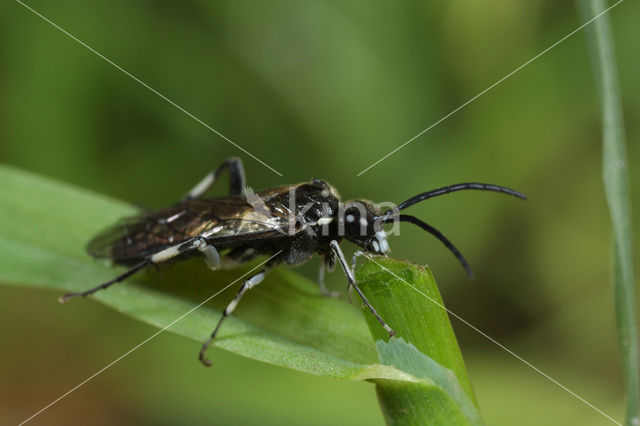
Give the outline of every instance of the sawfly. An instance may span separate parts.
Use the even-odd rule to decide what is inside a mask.
[[[479,190],[499,192],[526,199],[522,193],[502,186],[478,183],[463,183],[444,187],[419,194],[391,208],[384,209],[370,201],[360,199],[343,202],[335,188],[321,179],[254,192],[246,186],[244,170],[240,158],[229,158],[194,187],[179,203],[166,208],[142,213],[137,216],[126,218],[99,234],[88,243],[87,250],[92,257],[112,260],[112,264],[129,267],[124,273],[96,287],[85,291],[66,294],[59,299],[63,303],[74,297],[89,295],[122,281],[145,268],[199,255],[210,269],[231,268],[260,257],[270,256],[259,272],[245,280],[222,314],[210,337],[203,345],[199,353],[199,360],[205,365],[211,364],[204,354],[218,332],[225,318],[232,313],[246,292],[260,283],[271,268],[283,264],[291,266],[301,265],[317,254],[322,258],[319,280],[321,292],[328,294],[323,279],[325,269],[333,270],[337,261],[345,273],[349,287],[354,289],[367,307],[390,336],[396,334],[369,302],[356,283],[353,267],[348,265],[339,244],[345,239],[358,246],[359,250],[354,257],[363,253],[385,255],[390,251],[384,226],[391,223],[406,222],[416,225],[439,239],[455,256],[470,277],[472,273],[466,260],[454,245],[438,230],[414,216],[399,213],[405,209],[427,199],[461,190]],[[226,170],[229,176],[229,193],[227,197],[202,198]]]

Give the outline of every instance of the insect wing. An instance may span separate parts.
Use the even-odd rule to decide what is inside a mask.
[[[138,262],[144,258],[172,245],[200,236],[204,237],[215,246],[220,249],[246,241],[288,234],[289,218],[282,206],[275,206],[250,204],[246,200],[235,198],[218,198],[206,200],[196,199],[187,201],[165,209],[150,212],[124,219],[99,234],[88,243],[87,250],[90,255],[96,258],[111,258],[115,263],[125,265]]]
[[[144,216],[133,216],[122,219],[115,224],[105,229],[91,239],[86,248],[88,253],[95,258],[115,259],[113,254],[115,246],[119,244],[123,241],[127,241],[132,242],[131,237],[144,229]]]

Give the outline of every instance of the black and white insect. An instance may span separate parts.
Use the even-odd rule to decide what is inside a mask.
[[[262,269],[245,281],[226,308],[208,340],[202,346],[198,357],[203,364],[210,365],[204,354],[218,332],[225,318],[232,313],[245,293],[263,280],[269,269],[281,264],[292,266],[300,265],[318,254],[322,259],[319,280],[320,290],[328,295],[323,279],[325,269],[333,270],[337,260],[346,275],[349,287],[354,289],[367,307],[391,337],[395,333],[371,305],[356,283],[353,268],[348,265],[339,244],[345,239],[358,246],[359,250],[354,257],[363,253],[385,255],[390,251],[383,225],[399,222],[408,222],[418,226],[435,236],[453,253],[471,277],[471,269],[463,256],[441,232],[416,217],[399,212],[423,200],[461,190],[479,190],[499,192],[526,199],[520,192],[501,186],[478,183],[461,183],[421,193],[389,209],[384,209],[367,200],[355,200],[342,202],[337,190],[323,180],[315,179],[295,185],[282,186],[255,193],[246,186],[243,166],[239,158],[229,158],[194,187],[179,203],[167,208],[142,213],[137,216],[125,219],[102,232],[89,242],[87,250],[92,257],[110,259],[115,265],[128,266],[128,270],[113,279],[86,291],[66,294],[59,299],[63,303],[77,296],[86,296],[124,280],[144,268],[199,255],[212,270],[234,267],[262,256],[271,256]],[[229,197],[202,198],[226,170],[229,176]]]

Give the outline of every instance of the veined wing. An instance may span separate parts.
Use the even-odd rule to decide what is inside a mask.
[[[263,201],[262,197],[256,201],[233,198],[195,199],[186,201],[165,209],[150,212],[124,219],[99,234],[88,243],[87,250],[91,256],[98,258],[108,258],[119,264],[132,264],[169,246],[200,236],[207,238],[211,243],[219,249],[229,248],[251,240],[288,235],[290,225],[288,208],[277,202],[269,202],[277,192],[271,192]]]

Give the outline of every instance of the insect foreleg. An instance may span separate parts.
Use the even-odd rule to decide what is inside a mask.
[[[364,303],[382,326],[388,333],[390,337],[394,337],[395,332],[381,317],[370,303],[364,294],[357,285],[354,275],[348,264],[340,247],[337,241],[333,240],[330,244],[330,246],[342,268],[350,284],[356,291]]]
[[[199,353],[199,360],[206,366],[211,366],[211,361],[205,358],[205,353],[207,349],[216,336],[223,322],[234,310],[240,301],[242,297],[247,291],[260,283],[266,275],[267,270],[263,268],[260,272],[245,281],[241,286],[233,300],[228,305],[223,312],[222,316],[208,340],[203,345]]]
[[[211,172],[204,178],[185,196],[183,200],[199,198],[205,194],[214,184],[222,173],[226,170],[229,172],[229,196],[245,198],[245,175],[242,161],[236,157],[231,157],[226,160],[215,170]]]

